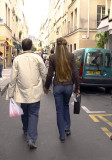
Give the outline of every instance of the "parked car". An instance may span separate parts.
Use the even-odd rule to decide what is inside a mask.
[[[80,78],[80,85],[83,86],[92,86],[103,87],[108,91],[112,90],[112,55],[110,50],[103,49],[89,48],[86,48],[82,49],[74,50],[73,53],[75,57],[79,72]]]

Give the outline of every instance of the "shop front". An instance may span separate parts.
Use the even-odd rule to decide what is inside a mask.
[[[1,40],[0,38],[0,51],[3,52],[3,57],[7,57],[4,61],[4,66],[3,67],[5,68],[9,66],[11,66],[11,61],[12,53],[12,49],[14,46],[11,41],[10,41],[5,38],[3,36]]]

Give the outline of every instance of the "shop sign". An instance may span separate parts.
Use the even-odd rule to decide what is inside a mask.
[[[17,45],[14,45],[14,49],[17,49]]]
[[[4,45],[4,43],[2,43],[0,44],[2,48]]]

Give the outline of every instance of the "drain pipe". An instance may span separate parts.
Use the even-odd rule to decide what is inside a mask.
[[[90,12],[90,0],[88,0],[88,30],[87,35],[87,39],[89,39],[89,20],[90,14],[89,16]]]

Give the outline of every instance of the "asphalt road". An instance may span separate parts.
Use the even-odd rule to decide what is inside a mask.
[[[104,90],[100,89],[93,89],[89,88],[89,89],[82,90],[82,101],[81,106],[82,104],[81,113],[78,115],[73,115],[73,107],[72,103],[74,98],[72,96],[70,104],[71,120],[71,128],[72,134],[66,139],[65,143],[60,143],[59,138],[56,122],[56,116],[54,100],[53,96],[51,92],[47,95],[44,95],[41,102],[40,116],[39,119],[38,129],[39,134],[37,143],[38,147],[36,151],[30,151],[28,147],[25,139],[22,133],[22,129],[21,121],[20,117],[9,118],[9,109],[8,111],[9,101],[5,101],[5,94],[0,99],[0,160],[25,160],[23,159],[30,160],[112,160],[112,142],[109,138],[109,136],[112,131],[112,98],[110,94],[105,94]]]

